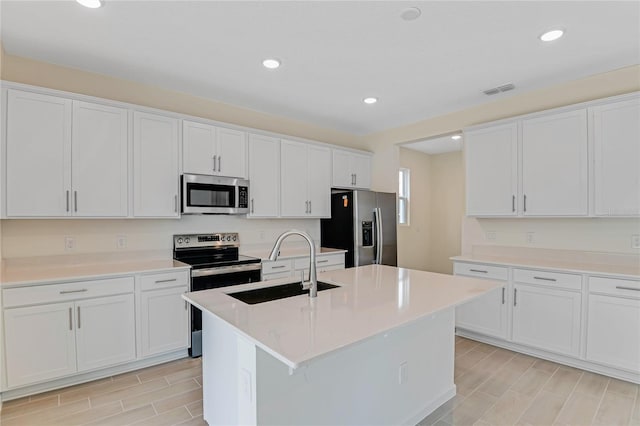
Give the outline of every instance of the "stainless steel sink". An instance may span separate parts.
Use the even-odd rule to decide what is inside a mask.
[[[300,281],[286,284],[263,288],[232,293],[226,293],[230,296],[248,304],[256,304],[305,294],[309,294],[309,289],[303,289]],[[338,285],[331,284],[323,282],[318,282],[318,286],[317,290],[321,291],[338,287]]]

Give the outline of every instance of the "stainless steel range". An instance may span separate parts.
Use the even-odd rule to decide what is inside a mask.
[[[252,257],[239,255],[239,238],[237,233],[217,233],[213,234],[202,234],[174,235],[174,259],[192,266],[190,291],[195,291],[243,284],[260,281],[261,277],[261,259]],[[202,311],[191,306],[191,347],[188,353],[193,357],[201,356]]]

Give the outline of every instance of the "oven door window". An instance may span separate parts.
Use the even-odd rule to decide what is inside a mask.
[[[193,207],[217,207],[226,208],[235,206],[235,187],[227,185],[220,185],[193,183],[187,183],[187,205]]]

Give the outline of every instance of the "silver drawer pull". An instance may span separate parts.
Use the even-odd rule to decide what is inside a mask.
[[[77,308],[77,326],[79,330],[81,327],[81,308],[79,305]]]
[[[156,280],[155,282],[156,284],[163,283],[173,282],[177,281],[177,278],[171,278],[173,279]]]
[[[616,286],[616,289],[626,290],[639,291],[640,291],[640,288],[637,288],[625,286]]]
[[[484,273],[488,273],[488,271],[486,270],[480,270],[474,269],[470,269],[471,272]]]
[[[514,289],[514,299],[513,306],[516,307],[517,305],[517,289]]]
[[[287,266],[285,265],[280,265],[278,266],[273,266],[272,269],[279,269],[284,268]]]
[[[538,280],[542,280],[547,281],[556,282],[557,280],[553,278],[542,277],[534,276],[533,278]]]
[[[70,307],[68,308],[69,316],[69,330],[71,331],[73,329],[72,316],[72,308]]]
[[[315,263],[326,263],[330,261],[327,259],[325,260],[319,260]]]
[[[505,287],[502,287],[502,303],[504,306],[505,302]]]
[[[64,290],[59,292],[59,294],[66,294],[77,293],[86,292],[89,290],[87,289],[79,289],[77,290]]]

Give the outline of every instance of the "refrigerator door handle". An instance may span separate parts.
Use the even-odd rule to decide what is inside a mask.
[[[374,211],[375,228],[376,236],[375,234],[376,249],[376,253],[374,261],[375,264],[382,264],[383,245],[383,241],[382,230],[383,229],[382,222],[382,216],[380,208],[375,208]]]

